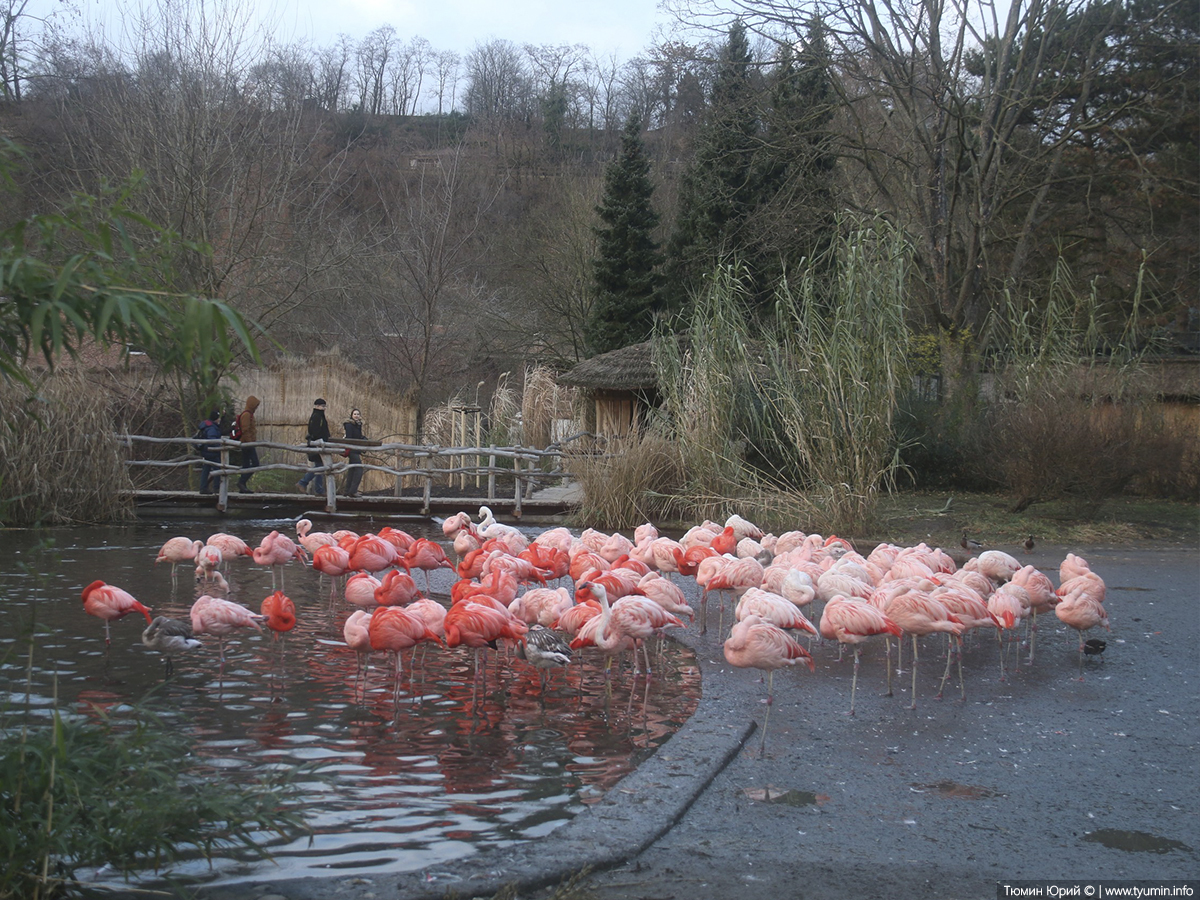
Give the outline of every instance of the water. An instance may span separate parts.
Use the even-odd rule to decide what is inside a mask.
[[[21,707],[26,703],[25,650],[18,637],[32,616],[40,628],[28,701],[32,715],[48,718],[56,689],[61,708],[79,715],[120,714],[140,700],[195,739],[189,771],[233,781],[249,781],[274,767],[310,765],[315,777],[304,776],[302,801],[314,836],[269,842],[274,864],[228,854],[211,867],[201,858],[178,866],[173,875],[205,881],[264,880],[330,872],[371,874],[429,869],[488,847],[541,837],[569,819],[653,752],[693,712],[699,692],[699,672],[690,651],[668,642],[650,683],[620,671],[606,692],[599,658],[584,654],[584,666],[556,672],[543,702],[535,669],[502,651],[490,653],[484,676],[475,680],[471,650],[430,647],[424,662],[407,658],[398,699],[390,661],[375,653],[364,681],[356,679],[356,656],[342,641],[342,623],[353,609],[339,597],[331,604],[328,580],[294,562],[286,568],[284,589],[297,605],[298,626],[280,643],[251,631],[228,638],[223,672],[212,636],[199,651],[176,659],[174,677],[164,684],[162,659],[140,644],[144,619],[136,614],[112,623],[112,646],[105,651],[102,622],[83,613],[80,590],[95,579],[124,588],[158,614],[184,619],[199,590],[184,566],[173,589],[168,564],[154,565],[158,549],[169,536],[186,535],[202,540],[221,527],[255,546],[270,529],[292,534],[291,521],[173,522],[169,524],[8,532],[0,608],[0,688]],[[270,570],[240,558],[228,567],[229,598],[256,611],[273,589]],[[453,574],[444,569],[432,575],[432,594],[446,604]],[[407,527],[416,536],[440,537],[440,531]]]

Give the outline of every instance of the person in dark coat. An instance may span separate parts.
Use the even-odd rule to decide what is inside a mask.
[[[253,494],[255,492],[249,488],[249,480],[260,465],[257,447],[244,445],[257,440],[255,413],[260,404],[260,399],[252,395],[247,398],[244,410],[237,417],[235,421],[235,431],[239,440],[244,443],[241,451],[241,464],[242,470],[238,482],[238,492]]]
[[[220,461],[220,453],[219,446],[215,444],[206,444],[199,447],[200,455],[203,461],[201,468],[199,489],[202,494],[212,494],[211,476],[216,466]],[[214,409],[208,418],[202,420],[193,439],[198,440],[210,441],[219,440],[222,436],[222,430],[220,424],[220,409]]]
[[[344,494],[349,497],[358,497],[360,484],[363,476],[362,459],[361,451],[350,447],[347,454],[350,466],[344,488]],[[350,439],[361,440],[365,438],[364,429],[364,424],[360,410],[356,408],[351,411],[349,420],[345,421],[343,425],[345,438]]]
[[[313,410],[307,426],[306,438],[309,445],[318,440],[328,441],[331,435],[325,413],[326,400],[319,398],[314,401]],[[309,483],[313,482],[313,493],[319,495],[324,493],[325,489],[324,475],[315,471],[323,464],[319,453],[313,453],[308,456],[311,466],[310,470],[297,482],[298,489],[302,492],[307,492]]]

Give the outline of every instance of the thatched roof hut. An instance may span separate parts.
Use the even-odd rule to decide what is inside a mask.
[[[598,355],[579,364],[558,378],[559,384],[576,387],[593,397],[594,422],[588,423],[596,434],[613,437],[626,435],[638,429],[647,411],[658,404],[658,384],[652,342],[647,341]]]

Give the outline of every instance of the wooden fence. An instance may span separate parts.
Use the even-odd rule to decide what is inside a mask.
[[[405,486],[418,489],[427,509],[435,482],[458,486],[463,491],[472,480],[481,492],[486,484],[486,499],[496,500],[496,477],[513,477],[514,515],[520,516],[522,502],[537,489],[572,477],[563,467],[564,452],[559,445],[545,450],[523,447],[443,447],[396,443],[329,440],[297,445],[268,441],[242,442],[226,438],[215,440],[123,434],[117,436],[123,447],[136,489],[139,485],[139,472],[189,471],[206,463],[198,454],[203,447],[219,451],[219,462],[212,462],[211,477],[219,495],[218,508],[226,508],[230,478],[240,476],[243,471],[233,456],[245,446],[278,452],[270,455],[296,461],[267,461],[252,471],[259,473],[273,470],[324,475],[326,511],[337,512],[337,477],[346,473],[351,465],[343,452],[351,449],[363,453],[362,469],[393,476],[393,498],[405,497]],[[161,451],[180,446],[182,452],[162,459]],[[316,467],[309,462],[309,454],[319,454],[322,464]],[[508,466],[497,465],[499,460],[509,460]],[[371,459],[388,462],[368,462],[368,453]]]

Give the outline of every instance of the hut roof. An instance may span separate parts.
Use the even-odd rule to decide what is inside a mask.
[[[657,375],[654,363],[652,342],[648,341],[600,354],[582,362],[558,377],[559,384],[572,385],[587,389],[630,390],[657,388]]]

